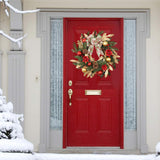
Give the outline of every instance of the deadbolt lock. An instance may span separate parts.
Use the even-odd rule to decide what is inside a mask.
[[[72,86],[72,80],[69,80],[68,83],[69,86]]]

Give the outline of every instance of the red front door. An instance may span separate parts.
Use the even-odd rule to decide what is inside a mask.
[[[63,128],[63,144],[64,148],[68,146],[70,147],[79,146],[83,147],[88,146],[98,146],[115,147],[119,147],[123,148],[123,19],[119,18],[65,18],[64,21],[64,79],[63,93],[64,91],[63,104],[64,109],[63,112],[64,119]],[[89,30],[91,33],[96,30],[98,32],[103,31],[109,34],[110,33],[114,34],[113,40],[117,42],[116,48],[119,48],[118,54],[120,55],[120,59],[119,63],[111,74],[111,75],[106,78],[100,78],[97,74],[92,78],[88,78],[84,77],[82,71],[77,69],[69,60],[74,59],[75,53],[72,53],[73,43],[80,39],[81,33],[87,33]],[[85,90],[96,90],[101,91],[101,95],[85,95]],[[73,90],[71,101],[72,105],[69,107],[69,97],[68,92],[69,88]],[[72,85],[70,87],[68,83],[70,81],[72,81]]]

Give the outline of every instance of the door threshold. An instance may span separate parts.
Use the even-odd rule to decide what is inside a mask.
[[[50,148],[49,152],[52,153],[67,154],[126,154],[124,155],[134,154],[138,155],[141,154],[139,150],[133,149],[120,149],[120,147],[68,147],[64,149],[52,149]]]
[[[82,149],[87,149],[91,150],[95,149],[100,150],[104,149],[111,150],[116,149],[120,149],[120,147],[68,147],[65,149],[76,149],[74,150],[79,149],[77,150]]]

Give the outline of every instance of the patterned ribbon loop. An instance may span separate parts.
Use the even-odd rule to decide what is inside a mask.
[[[101,49],[102,44],[101,37],[99,34],[95,39],[93,32],[91,35],[87,37],[87,46],[89,46],[88,51],[88,52],[91,56],[93,53],[94,47],[95,47],[97,55],[98,55],[99,58],[101,56],[99,55],[104,55],[103,51]]]

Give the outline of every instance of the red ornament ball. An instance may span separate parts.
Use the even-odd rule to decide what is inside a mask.
[[[83,43],[87,41],[86,40],[85,38],[83,39],[82,40]]]
[[[79,50],[77,53],[78,56],[81,56],[82,54],[81,50],[80,52]]]
[[[102,75],[103,72],[102,71],[98,71],[98,75]]]
[[[91,66],[93,64],[90,62],[88,62],[88,66]]]

